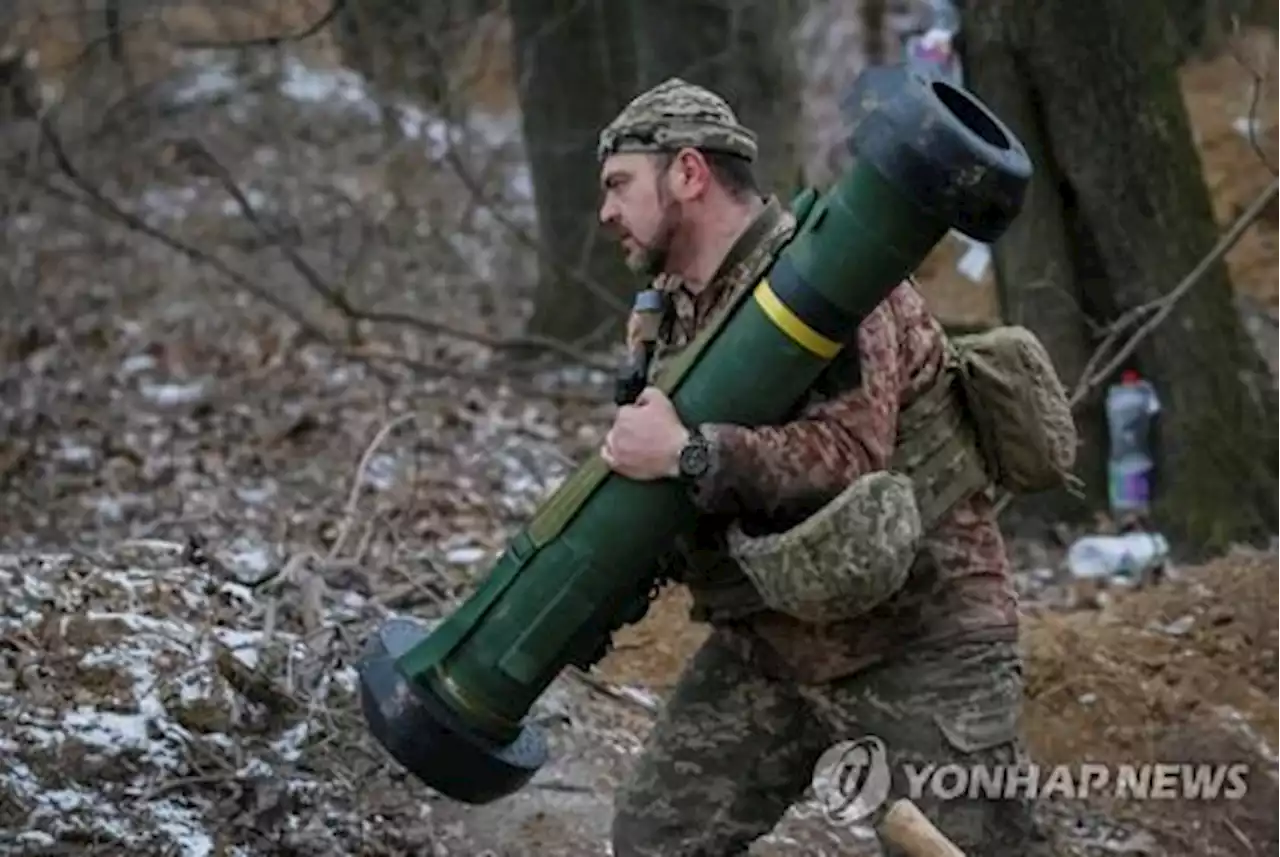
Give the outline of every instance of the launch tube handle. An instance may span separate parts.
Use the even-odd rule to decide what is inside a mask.
[[[964,853],[932,824],[913,802],[907,799],[898,799],[886,810],[877,828],[880,835],[887,841],[911,857],[967,857]]]
[[[637,292],[633,304],[633,316],[629,323],[628,338],[634,336],[636,341],[628,343],[628,357],[616,378],[614,401],[619,406],[632,405],[649,382],[650,368],[659,334],[658,330],[667,307],[665,297],[659,289],[649,288]]]
[[[639,353],[632,354],[620,370],[615,380],[615,388],[614,401],[616,405],[621,406],[634,404],[649,382],[648,378],[654,349],[653,343],[642,343]]]

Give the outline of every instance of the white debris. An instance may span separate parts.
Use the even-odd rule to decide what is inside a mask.
[[[157,405],[166,406],[174,406],[192,403],[198,401],[205,395],[208,386],[206,382],[202,380],[185,383],[159,383],[143,382],[140,386],[140,391],[143,396]]]
[[[448,562],[458,564],[468,564],[477,562],[483,559],[488,553],[485,549],[473,546],[457,548],[450,550],[446,553],[446,558]]]

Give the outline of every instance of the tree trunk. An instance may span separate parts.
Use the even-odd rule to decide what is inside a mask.
[[[992,249],[1000,308],[1005,322],[1024,326],[1036,333],[1049,351],[1068,391],[1075,388],[1092,352],[1091,319],[1107,315],[1106,308],[1091,306],[1082,284],[1104,274],[1095,256],[1081,252],[1074,239],[1073,206],[1061,166],[1056,160],[1039,112],[1038,95],[1029,82],[1026,60],[1008,26],[1024,5],[1015,0],[974,4],[965,9],[961,30],[964,35],[964,71],[966,84],[1024,143],[1035,167],[1022,212]],[[1011,519],[1084,521],[1106,497],[1105,423],[1099,403],[1091,400],[1076,410],[1080,444],[1075,470],[1087,487],[1083,499],[1064,490],[1019,498],[1011,510]]]
[[[862,0],[861,7],[862,24],[866,56],[865,61],[868,66],[876,66],[886,63],[889,53],[886,44],[885,20],[887,11],[887,0]]]
[[[637,92],[630,20],[630,0],[579,2],[572,0],[511,0],[509,10],[524,137],[531,168],[541,249],[538,285],[528,333],[570,342],[595,334],[614,321],[619,333],[637,283],[624,266],[620,249],[599,230],[598,213],[600,198],[595,147],[599,132]]]
[[[427,4],[413,0],[345,0],[330,27],[343,64],[356,71],[385,96],[377,99],[385,136],[392,143],[403,139],[402,112],[393,102],[403,98],[451,119],[467,113],[467,105],[453,91],[467,72],[459,67],[465,48],[474,33],[474,25],[487,9],[476,0],[436,0]]]
[[[1044,0],[1033,4],[996,0],[970,3],[965,11],[972,86],[1006,119],[1032,125],[1034,133],[1019,129],[1033,149],[1038,174],[1028,211],[998,248],[1004,289],[1012,315],[1046,294],[1036,269],[1103,321],[1162,297],[1208,253],[1218,234],[1176,74],[1174,53],[1161,0]],[[1140,347],[1131,363],[1156,385],[1163,402],[1155,520],[1186,557],[1218,552],[1235,542],[1258,542],[1273,533],[1277,512],[1277,412],[1275,391],[1265,365],[1251,346],[1234,307],[1226,267],[1219,262]],[[1062,353],[1063,329],[1036,322],[1068,374],[1080,361],[1078,343]],[[1066,257],[1047,271],[1033,257]],[[1092,429],[1100,420],[1096,410],[1084,414]],[[1040,234],[1036,245],[1024,236],[1033,230]],[[1059,307],[1052,314],[1061,321],[1067,313]],[[1022,81],[1016,91],[1010,75]]]
[[[1253,20],[1262,4],[1246,0],[1165,0],[1164,10],[1168,17],[1173,35],[1171,45],[1174,55],[1179,63],[1194,58],[1209,58],[1219,53],[1232,32],[1235,20],[1243,27]],[[1270,8],[1274,9],[1274,3],[1269,3]]]
[[[675,75],[716,92],[727,100],[741,123],[757,132],[760,151],[757,174],[766,190],[777,193],[785,204],[800,187],[799,75],[791,39],[798,11],[794,0],[652,0],[634,3],[634,23],[638,44],[638,79],[642,89]]]

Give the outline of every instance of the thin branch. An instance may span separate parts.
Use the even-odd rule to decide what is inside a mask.
[[[1248,228],[1277,196],[1278,179],[1273,178],[1268,185],[1220,238],[1211,250],[1174,289],[1154,302],[1158,309],[1119,350],[1105,366],[1091,377],[1083,378],[1072,399],[1073,405],[1084,398],[1091,389],[1105,382],[1150,333],[1163,322],[1173,310],[1179,300],[1204,278],[1213,265],[1219,262],[1240,239]]]
[[[249,39],[220,41],[208,40],[181,40],[174,42],[178,48],[194,50],[205,49],[234,49],[256,47],[275,47],[285,43],[304,41],[313,36],[332,22],[346,5],[346,0],[334,0],[331,6],[321,18],[298,32]]]
[[[270,230],[234,179],[229,170],[201,141],[189,137],[186,141],[213,172],[216,179],[231,196],[246,219],[277,246],[306,283],[349,321],[408,326],[472,342],[496,350],[531,348],[552,351],[591,367],[611,371],[612,364],[588,354],[568,343],[542,336],[525,336],[506,339],[461,329],[441,321],[423,318],[406,312],[359,309],[352,305],[341,290],[326,279],[289,244],[274,239]]]
[[[330,337],[322,328],[306,318],[302,312],[279,297],[273,292],[206,251],[151,225],[144,219],[126,210],[112,200],[82,174],[71,161],[59,135],[53,128],[46,114],[42,114],[38,120],[41,139],[49,148],[59,169],[86,198],[97,213],[118,221],[129,228],[156,240],[173,250],[212,268],[244,290],[283,312],[302,327],[308,335],[321,341],[330,341]]]
[[[1090,392],[1100,386],[1169,315],[1183,296],[1202,280],[1213,265],[1220,261],[1239,240],[1247,229],[1277,195],[1278,181],[1274,178],[1221,237],[1215,245],[1172,291],[1156,300],[1137,308],[1146,312],[1155,311],[1151,316],[1117,352],[1105,367],[1092,375],[1084,375],[1069,400],[1073,410],[1081,403]],[[993,507],[998,517],[1013,499],[1012,493],[1003,492]],[[1125,317],[1132,316],[1138,310],[1131,310]],[[1091,358],[1090,365],[1096,362]]]
[[[278,239],[259,215],[222,161],[215,156],[203,142],[195,138],[185,138],[180,142],[191,147],[190,152],[212,170],[215,178],[232,197],[244,217],[267,238],[272,240],[303,279],[329,303],[346,316],[350,317],[355,311],[341,291],[330,283],[290,245]]]
[[[1256,156],[1263,165],[1273,176],[1277,176],[1277,170],[1267,158],[1258,140],[1258,110],[1265,79],[1264,75],[1257,71],[1242,55],[1234,40],[1240,36],[1241,30],[1239,14],[1232,14],[1232,39],[1227,39],[1227,49],[1233,58],[1250,76],[1250,104],[1245,118],[1247,139]],[[1269,48],[1273,43],[1268,39]]]
[[[592,389],[566,390],[552,390],[542,389],[515,378],[499,377],[494,373],[460,366],[427,362],[402,353],[365,348],[337,348],[337,354],[362,363],[377,372],[377,363],[381,362],[397,364],[415,371],[458,379],[490,383],[499,382],[508,387],[514,392],[539,398],[594,405],[612,401],[612,396],[604,391]],[[384,378],[388,376],[380,372]]]
[[[468,191],[480,199],[497,223],[509,232],[523,244],[546,259],[546,253],[539,241],[513,222],[501,211],[500,207],[492,204],[480,183],[471,172],[457,151],[447,132],[444,160],[449,164]],[[593,279],[569,268],[553,259],[549,259],[557,274],[585,287],[590,294],[622,316],[629,311],[628,305]]]
[[[398,425],[416,418],[417,414],[410,412],[401,415],[383,425],[363,453],[359,461],[354,475],[346,504],[344,518],[338,534],[329,550],[328,560],[335,559],[344,545],[356,516],[360,491],[364,483],[370,461],[373,455],[384,440]]]
[[[84,196],[77,198],[53,186],[39,184],[46,190],[70,201],[88,202],[94,212],[155,240],[167,247],[213,269],[243,290],[277,309],[297,323],[311,339],[334,346],[349,357],[364,361],[372,357],[384,360],[396,360],[395,355],[343,348],[319,325],[307,318],[304,312],[280,297],[276,293],[210,253],[166,231],[153,226],[143,218],[123,208],[94,185],[71,161],[61,137],[44,114],[37,120],[41,138],[48,147],[59,169]],[[566,343],[539,337],[528,337],[505,340],[455,328],[447,324],[402,313],[358,310],[289,246],[276,242],[305,281],[349,320],[401,324],[474,342],[497,350],[527,347],[555,351],[596,369],[612,370],[610,365]],[[249,222],[266,235],[271,234],[243,192],[208,148],[195,141],[199,151]],[[404,358],[402,364],[437,374],[458,374],[445,367]]]
[[[649,700],[636,694],[627,687],[619,687],[610,683],[576,667],[567,667],[566,672],[595,692],[614,700],[633,707],[650,715],[658,714],[659,707]]]

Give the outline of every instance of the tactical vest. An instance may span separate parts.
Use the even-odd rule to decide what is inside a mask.
[[[949,363],[940,370],[938,379],[900,412],[895,451],[888,468],[911,478],[924,534],[928,535],[960,501],[992,484],[977,444],[976,432],[966,416],[954,366]],[[719,532],[706,536],[713,541],[683,552],[683,582],[688,586],[694,601],[693,618],[709,622],[744,618],[767,609],[757,590],[726,550]]]
[[[974,428],[965,417],[959,378],[950,355],[934,384],[905,406],[899,417],[899,428],[891,467],[912,479],[923,528],[926,534],[961,500],[991,483],[978,448]],[[699,529],[699,543],[677,545],[675,562],[663,562],[670,574],[688,587],[694,599],[693,618],[702,621],[741,618],[767,609],[755,588],[729,553],[722,533],[711,527]],[[719,311],[741,291],[759,281],[794,232],[794,220],[775,198],[770,199],[765,210],[733,245],[712,282],[728,280],[732,285],[716,297],[713,311]],[[816,397],[838,396],[861,383],[857,348],[850,347],[839,355],[815,385]],[[682,352],[687,342],[671,347],[672,324],[664,323],[652,372],[657,377],[663,365]]]

